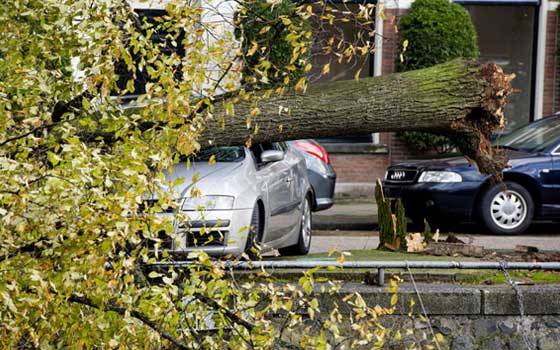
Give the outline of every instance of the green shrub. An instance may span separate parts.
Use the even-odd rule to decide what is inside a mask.
[[[305,67],[308,63],[311,41],[310,25],[298,12],[295,4],[290,0],[283,0],[278,3],[272,4],[262,0],[250,0],[244,2],[236,16],[236,36],[242,39],[242,49],[244,64],[242,73],[245,82],[251,84],[268,84],[275,85],[279,83],[293,85],[306,76]]]
[[[416,0],[412,5],[409,13],[401,18],[399,25],[400,35],[400,45],[402,52],[402,61],[400,53],[396,58],[396,70],[400,72],[425,68],[460,57],[469,58],[477,58],[479,54],[476,31],[468,13],[462,6],[445,0]],[[445,153],[453,148],[451,141],[443,136],[420,132],[405,132],[397,134],[401,139],[420,152],[434,150],[439,153]]]
[[[404,132],[398,133],[399,138],[409,145],[413,147],[416,152],[422,153],[431,152],[435,152],[439,154],[443,154],[447,153],[452,152],[454,146],[448,138],[444,136],[425,132],[410,131],[408,132]]]

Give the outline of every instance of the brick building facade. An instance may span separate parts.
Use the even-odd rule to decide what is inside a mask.
[[[558,45],[557,41],[558,21],[556,9],[558,5],[556,1],[522,0],[461,0],[460,2],[469,12],[477,30],[482,60],[494,61],[501,65],[507,72],[516,73],[518,88],[521,92],[510,103],[510,110],[506,110],[506,116],[512,120],[510,128],[514,129],[533,120],[552,114],[560,109],[560,71],[557,56]],[[421,156],[409,148],[392,133],[381,133],[372,138],[373,142],[369,143],[337,144],[325,143],[338,176],[337,185],[338,191],[349,191],[354,187],[361,187],[363,192],[371,192],[376,179],[384,176],[385,168],[392,163],[402,160]],[[395,57],[399,53],[398,40],[398,19],[408,12],[411,4],[411,0],[395,1],[378,3],[378,8],[383,8],[385,17],[384,21],[378,16],[376,29],[382,40],[376,41],[376,56],[373,75],[383,75],[393,73]]]

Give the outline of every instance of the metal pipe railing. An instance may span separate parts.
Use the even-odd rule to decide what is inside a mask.
[[[326,267],[378,269],[378,285],[384,285],[384,269],[392,268],[411,269],[478,269],[501,270],[505,269],[512,270],[560,270],[560,262],[481,262],[437,261],[345,261],[341,263],[329,260],[300,261],[282,260],[273,260],[269,261],[216,261],[217,264],[225,268],[240,270],[271,269],[279,269],[298,268],[307,269],[319,267],[328,268]],[[181,262],[158,263],[151,264],[148,266],[157,267],[187,267],[197,262],[195,261],[179,261]]]
[[[560,262],[474,262],[469,261],[465,262],[461,261],[345,261],[341,263],[335,261],[327,260],[300,261],[296,260],[268,260],[266,261],[217,261],[216,263],[226,268],[230,268],[242,270],[250,270],[266,268],[306,268],[324,267],[361,268],[408,268],[455,269],[501,269],[504,264],[508,269],[517,270],[560,270]],[[177,261],[179,262],[159,263],[150,264],[150,266],[163,267],[175,266],[176,267],[185,267],[196,263],[196,261]]]

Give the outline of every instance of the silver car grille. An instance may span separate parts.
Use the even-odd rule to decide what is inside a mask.
[[[184,235],[186,241],[186,247],[196,247],[219,246],[224,246],[225,244],[228,231],[213,228],[211,229],[207,229],[203,231],[195,231],[183,230],[179,232],[180,237]]]

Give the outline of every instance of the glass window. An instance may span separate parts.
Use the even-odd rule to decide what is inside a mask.
[[[511,95],[505,108],[505,113],[508,123],[505,132],[510,132],[530,122],[532,113],[533,70],[534,46],[534,36],[536,29],[536,7],[530,6],[501,5],[497,6],[477,5],[467,5],[466,8],[469,12],[477,31],[481,60],[496,63],[502,67],[506,73],[514,73],[516,76],[512,83],[514,89],[518,89],[518,93]]]
[[[161,45],[160,49],[163,55],[170,55],[174,53],[180,56],[185,56],[185,50],[181,45],[175,46],[172,42],[171,38],[173,33],[166,32],[163,25],[161,25],[162,19],[166,14],[166,10],[153,10],[140,9],[135,10],[139,20],[144,24],[150,24],[154,32],[151,36],[151,40],[156,44]],[[123,61],[117,62],[116,69],[118,75],[117,86],[122,90],[126,89],[127,83],[130,79],[134,79],[134,92],[128,92],[124,95],[133,96],[146,93],[146,84],[154,80],[149,75],[146,68],[140,69],[138,65],[141,58],[140,53],[131,53],[134,61],[137,67],[136,72],[131,72]],[[185,33],[182,33],[174,40],[178,43],[182,43]],[[181,71],[180,67],[176,69],[175,78],[181,80]],[[116,95],[115,90],[111,94]]]
[[[327,5],[336,9],[331,13],[336,16],[331,26],[327,21],[312,24],[318,29],[318,34],[314,41],[311,51],[312,55],[313,68],[308,78],[313,82],[354,79],[355,73],[360,69],[360,77],[367,77],[373,75],[372,68],[372,55],[361,56],[357,55],[348,60],[344,58],[339,62],[340,54],[349,46],[363,46],[367,45],[367,41],[373,40],[355,21],[351,20],[346,22],[348,16],[345,16],[345,12],[358,13],[359,8],[359,4],[352,3],[334,4],[330,3]],[[321,73],[325,64],[330,64],[330,70],[328,74],[322,75]],[[324,49],[327,47],[334,47],[334,50],[327,54]],[[334,37],[334,44],[327,43]],[[359,38],[357,34],[361,34]],[[342,43],[339,42],[343,39]]]
[[[313,67],[309,75],[310,82],[314,83],[326,81],[345,80],[353,79],[357,71],[360,70],[359,78],[364,78],[369,76],[373,76],[373,55],[369,54],[365,56],[356,55],[349,60],[343,59],[339,62],[340,53],[344,51],[344,48],[350,45],[357,46],[365,46],[367,41],[372,41],[367,32],[352,20],[348,21],[343,21],[345,12],[357,13],[359,9],[359,4],[355,3],[329,3],[327,4],[338,12],[332,12],[336,15],[332,25],[325,21],[312,23],[318,32],[311,51]],[[363,134],[365,135],[319,139],[321,142],[330,143],[370,143],[373,141],[372,134]],[[337,52],[324,53],[324,48],[330,46],[335,46]],[[321,74],[325,64],[329,64],[329,73],[324,75]],[[327,44],[331,38],[335,38],[334,44]],[[340,39],[344,42],[339,44]],[[314,12],[319,13],[316,8]],[[359,36],[361,30],[363,35]]]

